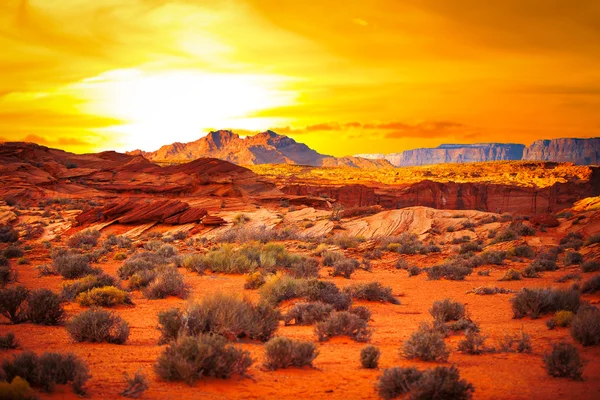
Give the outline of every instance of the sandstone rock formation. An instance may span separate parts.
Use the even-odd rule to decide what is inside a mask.
[[[561,139],[543,140],[539,140],[534,142],[524,150],[523,157],[524,160],[548,160],[560,162],[570,162],[582,165],[596,165],[600,164],[600,138],[581,139],[575,138],[559,138]]]

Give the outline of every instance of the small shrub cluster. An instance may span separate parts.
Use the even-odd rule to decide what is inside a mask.
[[[30,292],[23,286],[7,287],[0,290],[0,314],[4,316],[14,324],[21,323],[27,321],[35,324],[46,325],[58,325],[62,323],[65,315],[61,302],[60,296],[47,289],[38,289]]]
[[[61,295],[64,300],[74,300],[79,294],[84,293],[96,288],[111,287],[119,287],[117,279],[110,275],[103,273],[95,275],[89,275],[77,281],[63,285]]]
[[[513,314],[513,318],[521,318],[529,315],[532,318],[537,318],[542,315],[562,310],[577,312],[580,305],[580,296],[578,291],[571,289],[561,290],[550,288],[524,288],[511,299]]]
[[[7,259],[11,259],[18,258],[23,256],[23,251],[20,247],[12,245],[10,245],[2,252],[2,256],[6,258]]]
[[[142,370],[138,370],[131,376],[125,372],[125,379],[126,387],[120,394],[125,397],[132,398],[138,398],[149,388],[149,384],[148,380]]]
[[[333,310],[333,306],[320,302],[298,302],[285,314],[284,319],[285,325],[289,325],[293,320],[295,325],[312,325],[325,319],[326,319]]]
[[[259,289],[266,281],[264,274],[260,271],[256,271],[252,273],[250,273],[246,276],[246,280],[244,286],[245,289],[249,289],[250,290],[255,289]]]
[[[13,332],[9,332],[4,335],[0,336],[0,349],[4,350],[15,349],[19,347],[19,343],[15,336]]]
[[[498,341],[498,350],[502,352],[513,352],[526,353],[531,352],[531,336],[522,329],[519,334],[513,335],[506,333],[503,338]]]
[[[202,334],[194,337],[190,336],[182,336],[168,345],[158,358],[154,368],[156,372],[162,379],[170,381],[184,381],[191,386],[196,380],[206,377],[212,377],[222,379],[226,379],[236,374],[244,376],[253,361],[248,351],[245,351],[228,344],[227,340],[218,335]]]
[[[348,294],[352,299],[360,300],[384,302],[388,302],[392,304],[400,304],[400,301],[393,296],[391,287],[387,287],[378,282],[368,282],[366,283],[359,283],[347,286],[344,288],[344,292]]]
[[[505,294],[514,293],[514,290],[510,289],[495,287],[476,287],[467,292],[468,293],[472,293],[478,295],[484,295]]]
[[[105,245],[110,246],[115,246],[121,249],[130,249],[132,246],[132,239],[126,236],[110,234],[107,238],[105,242]]]
[[[53,270],[66,279],[77,279],[87,275],[100,273],[101,271],[90,266],[90,257],[88,256],[64,249],[59,249],[52,253]]]
[[[546,322],[549,329],[553,329],[558,326],[559,327],[566,327],[570,326],[572,320],[574,315],[574,313],[570,311],[557,311],[553,317]]]
[[[580,281],[582,278],[580,274],[575,272],[570,272],[572,273],[568,273],[554,280],[558,283],[563,283],[572,280]]]
[[[417,358],[426,361],[446,361],[449,355],[449,353],[442,336],[433,326],[427,323],[421,323],[418,330],[412,334],[408,340],[404,344],[401,352],[406,358],[411,359]]]
[[[563,263],[567,266],[572,265],[578,265],[583,263],[583,257],[581,253],[574,251],[567,251],[563,259]]]
[[[439,252],[441,251],[439,247],[432,244],[427,245],[420,241],[415,234],[404,233],[399,236],[392,236],[384,238],[380,242],[381,248],[390,251],[396,252],[400,254],[428,254],[434,252]]]
[[[442,278],[449,280],[464,280],[464,278],[472,273],[472,268],[470,268],[463,263],[459,261],[453,261],[438,265],[434,265],[426,270],[428,279],[433,280],[438,280]]]
[[[68,332],[73,339],[78,342],[88,342],[97,343],[104,342],[116,344],[121,344],[125,343],[129,335],[129,324],[119,316],[114,313],[98,308],[93,307],[73,317],[67,322],[66,327]]]
[[[581,264],[581,268],[582,272],[595,272],[600,271],[600,263],[596,261],[592,260],[585,262]]]
[[[571,320],[571,336],[578,342],[584,346],[590,346],[600,344],[600,310],[592,306],[583,306]]]
[[[12,269],[8,261],[4,256],[0,256],[0,288],[11,282],[16,282],[18,275],[16,271]]]
[[[600,233],[596,233],[598,234],[594,234],[587,238],[587,239],[585,242],[585,246],[590,246],[597,243],[600,243]]]
[[[113,286],[105,286],[98,288],[94,288],[85,292],[81,293],[76,297],[76,301],[83,306],[94,306],[111,307],[116,305],[127,304],[131,305],[133,304],[128,293]]]
[[[350,306],[351,302],[351,298],[348,294],[341,292],[337,286],[331,282],[326,282],[314,279],[297,279],[287,276],[278,273],[270,278],[260,289],[260,293],[263,300],[272,305],[277,305],[282,301],[294,298],[304,298],[310,302],[320,301],[327,304],[331,304],[336,310],[347,310]]]
[[[377,385],[377,390],[380,397],[387,400],[396,398],[409,394],[408,398],[412,400],[426,400],[433,399],[456,400],[466,400],[471,398],[474,391],[474,386],[465,380],[460,378],[460,372],[455,366],[447,367],[439,366],[428,370],[421,371],[414,367],[396,367],[384,370],[382,375],[379,379]]]
[[[553,345],[552,351],[544,355],[544,361],[547,372],[550,376],[557,377],[564,377],[576,380],[582,380],[582,376],[584,365],[576,348],[570,344],[565,342],[561,342]]]
[[[152,280],[144,287],[143,292],[144,296],[149,299],[163,299],[167,297],[172,296],[183,298],[186,298],[188,294],[188,286],[184,282],[183,276],[173,267],[164,267],[156,271],[156,274]]]
[[[486,352],[492,352],[496,349],[486,347],[484,343],[487,337],[482,335],[479,332],[471,330],[467,330],[464,339],[459,342],[457,350],[466,354],[474,355],[478,355],[482,354]]]
[[[279,229],[276,228],[268,229],[264,226],[250,226],[247,224],[241,224],[223,233],[216,238],[215,241],[220,242],[235,243],[233,242],[242,243],[256,242],[265,243],[274,241],[295,240],[300,237],[297,231],[293,228],[288,227]]]
[[[597,275],[587,280],[582,284],[581,288],[581,292],[584,293],[589,294],[594,293],[600,290],[600,275]]]
[[[498,280],[500,281],[508,281],[521,280],[521,273],[517,270],[510,268],[510,269],[506,271],[504,275]]]
[[[206,297],[199,303],[191,303],[184,309],[170,309],[159,313],[159,329],[161,333],[160,343],[166,343],[173,340],[182,335],[189,336],[196,336],[207,333],[219,335],[232,339],[247,337],[255,340],[266,341],[270,339],[278,328],[278,323],[281,317],[278,310],[264,303],[254,304],[247,300],[243,300],[230,295],[218,294],[211,297]]]
[[[332,237],[327,240],[328,243],[335,245],[343,249],[356,248],[360,243],[364,242],[364,239],[360,237],[357,237],[344,234],[339,234]]]
[[[10,243],[17,242],[19,239],[19,234],[12,226],[8,225],[0,225],[0,243]]]
[[[79,232],[71,236],[67,241],[67,245],[72,248],[88,248],[95,247],[97,244],[101,233],[97,230],[88,229]]]
[[[578,232],[569,232],[566,236],[561,239],[559,244],[561,249],[568,249],[579,250],[584,244],[584,238],[582,234]]]
[[[23,379],[33,387],[38,387],[49,393],[53,392],[56,384],[66,384],[71,383],[73,391],[79,395],[86,395],[85,384],[90,377],[88,366],[74,354],[70,353],[63,354],[59,353],[47,352],[38,355],[30,351],[25,351],[9,359],[5,359],[2,363],[2,369],[4,377],[7,382],[14,382],[15,378],[19,377]]]
[[[342,276],[347,279],[349,279],[354,271],[359,268],[360,264],[357,260],[349,258],[346,258],[335,261],[333,264],[332,276]]]
[[[265,354],[265,359],[264,366],[270,370],[275,370],[292,366],[296,367],[311,366],[313,361],[319,354],[314,343],[310,342],[295,341],[285,337],[278,337],[270,339],[264,346]]]
[[[534,249],[526,244],[516,246],[508,251],[508,256],[513,257],[526,258],[531,259],[535,257],[535,253]]]
[[[374,369],[378,367],[379,357],[380,359],[381,351],[376,346],[368,345],[361,349],[360,358],[361,364],[363,368]]]
[[[347,336],[352,339],[359,342],[364,342],[369,340],[372,332],[368,326],[367,321],[357,314],[347,311],[334,311],[325,320],[318,323],[315,328],[315,332],[317,335],[319,341],[324,341],[334,336]]]

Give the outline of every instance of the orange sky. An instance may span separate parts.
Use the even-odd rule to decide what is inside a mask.
[[[269,128],[296,138],[323,153],[338,155],[371,152],[392,152],[447,143],[494,141],[528,143],[539,138],[600,136],[600,1],[508,0],[495,2],[456,0],[381,0],[340,2],[261,0],[127,0],[1,0],[0,5],[0,136],[1,140],[26,140],[78,152],[112,149],[125,150],[140,148],[151,151],[166,143],[195,140],[211,128],[230,128],[243,134]]]

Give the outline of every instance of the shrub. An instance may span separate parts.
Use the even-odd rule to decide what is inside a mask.
[[[504,260],[508,254],[504,251],[484,251],[480,256],[483,265],[484,264],[502,265],[504,264]]]
[[[423,373],[414,367],[393,367],[395,368],[385,369],[379,379],[376,386],[378,393],[380,397],[387,400],[396,398],[409,392],[415,383],[422,378]]]
[[[387,287],[378,282],[370,282],[366,283],[360,283],[347,286],[344,288],[344,292],[348,294],[353,299],[370,301],[387,302],[394,304],[400,304],[400,301],[393,296],[391,287]]]
[[[117,280],[113,276],[103,273],[96,275],[89,275],[75,282],[63,285],[61,295],[64,300],[73,300],[81,293],[87,292],[95,288],[100,288],[110,286],[117,287],[118,285]]]
[[[379,349],[375,346],[371,345],[368,345],[361,349],[360,355],[360,359],[362,367],[369,369],[374,369],[378,367],[378,364],[381,353]]]
[[[358,268],[360,264],[357,260],[348,258],[343,258],[345,259],[338,260],[334,262],[333,267],[332,276],[342,276],[347,279],[349,279],[354,271]]]
[[[482,247],[480,243],[476,242],[468,242],[470,243],[465,243],[461,245],[459,250],[459,254],[464,254],[472,252],[478,252],[482,251]]]
[[[90,377],[88,366],[75,355],[71,353],[64,354],[47,352],[43,353],[39,356],[30,351],[26,351],[14,356],[12,360],[5,359],[1,365],[7,381],[13,381],[17,377],[23,378],[33,386],[42,388],[46,392],[53,392],[55,385],[71,383],[74,392],[79,395],[84,395],[86,391],[84,386],[86,382]]]
[[[76,301],[83,306],[96,306],[109,307],[122,304],[133,304],[128,293],[113,286],[105,286],[100,288],[94,288],[86,292],[82,292],[77,296]]]
[[[472,293],[478,295],[486,295],[503,294],[514,293],[514,290],[504,288],[494,287],[476,287],[467,292],[468,293]]]
[[[597,275],[593,277],[584,282],[581,288],[581,292],[584,293],[589,294],[594,293],[600,290],[600,275]]]
[[[246,276],[246,281],[244,285],[245,290],[246,289],[257,289],[263,286],[266,281],[264,275],[260,271],[256,271],[252,273],[251,273]]]
[[[551,288],[522,288],[511,300],[513,312],[513,318],[521,318],[528,315],[535,319],[541,315],[562,310],[577,312],[580,304],[580,297],[578,291],[571,289],[563,290],[559,290]]]
[[[121,344],[125,343],[129,335],[129,324],[119,316],[111,312],[98,308],[93,307],[71,318],[66,327],[68,332],[73,339],[78,342],[105,342],[117,344]]]
[[[557,326],[562,327],[566,327],[570,325],[573,319],[574,313],[570,311],[559,311],[555,313],[554,317],[547,321],[547,326],[551,329]]]
[[[291,263],[288,268],[289,274],[297,278],[307,278],[318,277],[319,273],[319,264],[318,260],[310,257],[298,256],[296,260]]]
[[[489,270],[481,270],[477,271],[477,275],[480,276],[490,276],[491,270],[487,269]]]
[[[498,341],[499,351],[504,352],[512,352],[516,351],[520,353],[526,353],[531,351],[531,336],[522,329],[519,335],[511,335],[506,332],[502,339]]]
[[[511,241],[515,240],[519,238],[519,234],[512,228],[511,227],[507,227],[499,233],[496,236],[494,241],[497,242],[504,242]]]
[[[164,380],[184,381],[190,385],[200,378],[211,377],[222,379],[227,379],[235,374],[244,375],[253,362],[248,351],[244,351],[228,344],[224,338],[218,335],[202,334],[196,337],[182,336],[175,341],[170,343],[158,358],[155,367],[156,373]]]
[[[428,279],[433,280],[438,280],[444,278],[448,280],[464,280],[464,278],[472,273],[472,269],[462,265],[458,263],[445,263],[447,264],[436,265],[432,267],[427,269],[427,273]]]
[[[9,332],[4,335],[0,336],[0,349],[7,350],[12,349],[16,349],[19,345],[18,341],[15,336],[13,332]]]
[[[364,239],[347,235],[343,234],[345,235],[337,235],[332,238],[331,239],[332,244],[334,244],[343,249],[353,248],[357,247],[359,243],[360,243],[365,240]]]
[[[47,325],[57,325],[61,324],[65,316],[64,310],[62,306],[60,296],[48,289],[37,289],[30,293],[27,299],[27,309],[26,318],[34,324]]]
[[[156,276],[143,291],[144,296],[150,299],[163,299],[169,296],[174,296],[182,298],[186,298],[188,293],[188,287],[184,282],[183,277],[175,268],[167,267],[159,272]]]
[[[402,352],[405,357],[409,359],[418,358],[424,361],[446,361],[449,355],[449,353],[443,340],[442,335],[438,332],[429,324],[425,323],[421,323],[419,329],[411,335],[409,339],[404,343]]]
[[[404,233],[399,236],[391,236],[386,238],[382,240],[382,247],[387,250],[396,252],[402,254],[408,254],[425,253],[428,251],[420,240],[419,240],[417,235],[408,233]]]
[[[0,381],[0,398],[10,400],[37,400],[38,398],[31,388],[28,382],[17,375],[11,382],[4,382]]]
[[[465,309],[464,304],[450,300],[452,299],[447,299],[435,301],[429,311],[433,318],[440,321],[445,322],[452,321],[456,321],[465,317]]]
[[[19,235],[17,231],[12,227],[8,225],[0,225],[0,243],[10,243],[18,241],[19,237]]]
[[[459,342],[457,350],[464,353],[472,355],[477,355],[481,354],[486,351],[490,351],[483,345],[487,337],[483,336],[478,332],[470,330],[467,330],[465,334],[465,338]]]
[[[473,385],[465,380],[460,378],[459,370],[455,366],[447,367],[438,366],[434,368],[424,371],[420,379],[416,380],[411,387],[410,396],[411,400],[427,400],[434,399],[457,400],[463,400],[470,399],[475,389]]]
[[[4,286],[8,283],[16,281],[17,277],[17,272],[13,270],[9,264],[7,259],[0,255],[0,286]]]
[[[320,302],[314,302],[304,303],[300,302],[295,304],[284,316],[284,323],[288,326],[292,320],[295,325],[311,325],[326,319],[333,310],[333,306]]]
[[[347,311],[334,311],[329,315],[327,319],[318,323],[315,329],[319,341],[324,341],[334,336],[347,336],[356,341],[363,342],[368,341],[371,335],[371,332],[366,321],[355,314]]]
[[[521,275],[519,271],[511,268],[510,269],[506,271],[504,275],[498,280],[501,281],[508,281],[521,280]]]
[[[90,266],[88,256],[71,252],[63,249],[60,249],[52,255],[53,266],[56,272],[61,275],[66,279],[75,279],[80,278],[86,275],[99,273],[100,271],[95,269]]]
[[[182,335],[195,336],[205,333],[217,334],[232,339],[247,337],[255,340],[266,341],[270,339],[278,328],[280,317],[279,311],[264,303],[254,304],[247,300],[242,300],[230,295],[218,294],[211,297],[205,297],[199,304],[189,303],[185,310],[173,309],[159,313],[159,329],[161,333],[160,343],[166,343]]]
[[[423,270],[420,268],[416,266],[412,266],[408,268],[408,277],[416,276],[420,274]]]
[[[559,244],[562,249],[566,249],[570,248],[575,250],[579,250],[584,244],[583,239],[583,235],[578,232],[569,232],[566,236],[561,239]]]
[[[20,247],[11,245],[6,248],[3,252],[3,256],[7,259],[19,258],[19,257],[23,256],[23,252],[21,248]]]
[[[274,305],[278,305],[280,302],[300,296],[301,289],[305,284],[304,280],[297,279],[287,276],[278,273],[278,274],[271,276],[260,289],[260,296],[268,303]]]
[[[149,382],[142,370],[138,370],[131,376],[125,372],[125,379],[126,387],[120,394],[125,397],[132,398],[137,398],[141,396],[149,387]]]
[[[553,345],[552,351],[548,353],[544,354],[544,361],[548,375],[555,377],[565,377],[576,380],[582,380],[582,374],[584,365],[576,348],[570,344],[565,342],[561,342]]]
[[[517,246],[510,250],[508,254],[511,256],[531,259],[535,256],[535,252],[534,249],[529,246],[525,244],[522,244]]]
[[[285,337],[278,337],[270,339],[264,346],[265,354],[265,367],[270,370],[274,370],[293,366],[297,367],[312,366],[313,360],[317,357],[319,353],[314,344],[310,342],[295,341]]]
[[[555,280],[555,282],[559,283],[563,283],[568,281],[571,280],[581,280],[582,278],[580,274],[575,272],[571,272],[573,273],[570,273],[563,275]]]
[[[598,234],[594,234],[589,237],[588,238],[585,242],[585,246],[589,246],[596,243],[600,243],[600,233],[596,233]]]
[[[349,312],[356,315],[360,318],[368,322],[371,318],[371,312],[367,307],[363,306],[355,306],[348,309]]]
[[[139,271],[134,273],[129,279],[129,290],[136,290],[145,288],[150,285],[150,283],[154,281],[158,274],[157,274],[156,270],[145,270]]]
[[[30,292],[23,286],[15,286],[2,289],[0,289],[0,314],[9,319],[11,323],[16,324],[22,322],[26,319],[26,308],[24,303]]]
[[[344,255],[340,252],[332,251],[326,251],[322,252],[322,258],[321,263],[322,261],[323,266],[333,266],[335,262],[345,259]]]
[[[591,346],[600,343],[600,310],[592,306],[586,306],[581,309],[573,318],[571,322],[571,336],[578,342],[585,346]]]
[[[299,292],[300,296],[306,298],[307,301],[313,302],[320,301],[333,306],[335,310],[347,310],[351,304],[351,297],[346,293],[341,292],[339,288],[332,282],[326,282],[314,279],[308,280],[302,282],[299,287]]]
[[[89,230],[84,230],[77,233],[71,236],[68,240],[67,245],[72,248],[93,247],[97,245],[100,234],[99,230],[95,230],[87,229]]]
[[[203,273],[207,268],[206,264],[205,259],[202,255],[198,254],[186,254],[182,259],[182,266],[188,270],[199,273]]]
[[[569,265],[580,264],[583,262],[583,256],[578,252],[568,251],[565,255],[563,259],[563,263],[567,266]]]
[[[591,260],[585,262],[581,264],[581,268],[582,272],[595,272],[600,271],[600,263],[596,261]]]

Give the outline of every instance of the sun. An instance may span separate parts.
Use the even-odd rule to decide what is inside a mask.
[[[247,130],[258,130],[283,122],[276,117],[262,118],[252,116],[262,110],[294,104],[297,98],[296,92],[285,87],[291,79],[272,75],[210,73],[194,70],[176,70],[150,73],[135,69],[109,71],[96,77],[87,79],[80,83],[79,89],[84,91],[88,101],[84,103],[85,112],[109,116],[122,120],[123,124],[107,128],[110,132],[121,134],[121,146],[126,149],[139,148],[153,150],[176,138],[180,141],[189,141],[197,139],[209,128],[235,128]]]

